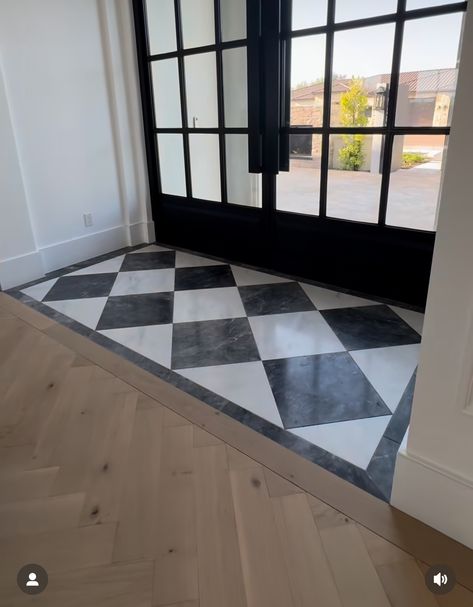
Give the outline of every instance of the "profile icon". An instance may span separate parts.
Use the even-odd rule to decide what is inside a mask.
[[[27,587],[35,587],[39,586],[39,583],[36,578],[37,578],[37,576],[35,572],[31,572],[28,574],[28,578],[29,578],[26,584]]]
[[[46,589],[48,585],[48,575],[45,569],[40,564],[30,563],[23,566],[19,571],[17,575],[17,584],[19,588],[23,593],[31,595],[43,593]]]

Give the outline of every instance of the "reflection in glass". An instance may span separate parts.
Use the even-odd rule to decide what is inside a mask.
[[[146,0],[146,6],[148,30],[149,48],[150,54],[156,54],[177,51],[175,18],[174,7],[174,0]]]
[[[229,203],[255,207],[261,207],[261,176],[256,174],[250,174],[248,171],[248,136],[237,134],[235,135],[227,135],[225,139],[226,143],[227,187],[227,195]]]
[[[362,2],[356,2],[353,0],[336,0],[336,16],[335,18],[337,22],[361,19],[371,17],[393,13],[395,13],[397,9],[397,0],[365,0]]]
[[[247,116],[247,65],[246,48],[237,48],[233,49],[224,50],[222,54],[223,70],[224,96],[225,122],[226,127],[246,127],[248,123]]]
[[[188,123],[190,128],[210,128],[218,126],[217,86],[216,69],[216,54],[213,52],[193,55],[185,57],[185,72],[188,118]]]
[[[182,135],[176,134],[166,134],[157,135],[161,184],[162,192],[166,194],[180,196],[186,196],[186,183],[184,163],[183,140]]]
[[[234,40],[246,39],[247,35],[246,18],[246,0],[220,0],[221,19],[222,39],[223,42]]]
[[[327,204],[327,215],[331,217],[356,221],[374,223],[378,222],[382,164],[383,135],[348,134],[350,135],[330,135]]]
[[[156,122],[157,128],[178,128],[182,126],[182,120],[180,98],[180,92],[177,59],[166,59],[152,62],[152,75]]]
[[[410,135],[406,136],[396,136],[394,143],[386,221],[388,225],[432,231],[436,229],[443,164],[445,159],[446,143],[446,137],[439,135]]]
[[[335,33],[331,109],[331,126],[367,127],[385,126],[387,103],[392,63],[394,38],[394,24],[388,24],[338,32]]]
[[[292,39],[291,60],[291,113],[290,120],[292,126],[311,126],[318,127],[322,126],[323,115],[325,57],[325,35],[315,35],[317,36],[299,37]]]
[[[184,48],[189,48],[208,45],[215,44],[214,0],[180,0],[181,4],[181,14],[183,38],[183,44]]]
[[[218,135],[208,134],[191,134],[189,137],[190,151],[190,158],[192,182],[192,193],[194,198],[221,202],[220,172],[219,143]]]
[[[282,210],[318,216],[319,210],[320,178],[322,135],[302,134],[304,135],[290,135],[290,172],[281,172],[277,179],[277,209]]]
[[[401,63],[400,81],[396,113],[396,125],[401,126],[450,126],[457,80],[457,70],[459,47],[463,17],[460,13],[436,17],[407,21],[405,25]]]
[[[292,0],[292,31],[325,25],[327,22],[327,0]]]

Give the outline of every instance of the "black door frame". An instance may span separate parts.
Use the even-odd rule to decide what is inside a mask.
[[[395,127],[395,116],[404,24],[406,20],[467,10],[467,2],[462,2],[406,12],[406,0],[398,0],[398,8],[395,14],[335,24],[335,0],[328,0],[328,25],[289,33],[290,0],[248,0],[248,39],[223,43],[220,25],[220,0],[215,0],[215,45],[183,50],[179,0],[175,1],[177,51],[156,56],[149,54],[144,0],[133,1],[146,150],[153,217],[158,241],[337,287],[341,289],[420,307],[425,306],[435,237],[435,233],[385,225],[392,147],[395,135],[412,134],[449,134],[449,127]],[[384,127],[355,128],[357,133],[385,135],[385,149],[378,225],[326,217],[328,148],[330,134],[347,133],[351,129],[330,127],[330,112],[325,110],[322,128],[290,127],[288,114],[290,37],[323,33],[327,36],[325,107],[330,108],[333,39],[336,31],[395,22],[395,41],[387,123]],[[323,139],[320,211],[318,217],[276,210],[276,173],[287,168],[290,133],[320,133]],[[204,51],[215,51],[217,60],[218,128],[188,128],[183,57]],[[251,172],[262,172],[263,208],[246,207],[228,203],[226,183],[225,134],[249,134],[249,163]],[[221,186],[222,203],[192,198],[189,140],[189,133],[218,134],[220,144]],[[248,128],[225,128],[224,116],[222,50],[246,45],[248,54]],[[181,95],[182,129],[156,129],[151,74],[151,61],[177,57]],[[183,134],[187,197],[170,196],[161,192],[156,134],[170,132]]]

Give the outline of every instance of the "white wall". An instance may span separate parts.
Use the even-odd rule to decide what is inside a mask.
[[[413,406],[413,411],[407,446],[398,456],[392,498],[392,504],[473,548],[473,407],[472,398],[473,376],[473,251],[472,152],[473,128],[471,117],[473,54],[473,8],[470,4],[466,18],[458,84],[442,192],[438,226],[419,368]]]
[[[0,80],[1,137],[2,159],[8,159],[8,168],[2,161],[2,169],[9,177],[0,181],[0,284],[5,288],[18,284],[26,277],[31,280],[44,272],[124,246],[149,240],[149,205],[144,164],[136,70],[134,63],[130,5],[126,0],[20,0],[0,0],[0,60],[2,68]],[[83,213],[93,213],[93,227],[85,228],[83,220]],[[14,267],[26,264],[29,270],[17,277]],[[36,265],[20,257],[35,252]]]

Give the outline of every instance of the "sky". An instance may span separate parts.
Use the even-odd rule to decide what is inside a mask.
[[[459,38],[463,13],[454,14],[407,22],[405,28],[401,71],[411,71],[456,67]],[[394,24],[388,24],[339,32],[335,34],[334,54],[334,73],[350,76],[370,76],[391,71],[394,31]],[[322,78],[324,71],[325,35],[295,38],[293,44],[291,82],[292,86],[304,81],[310,82]],[[294,0],[294,24],[300,28],[320,25],[325,11],[323,0]],[[339,7],[348,18],[354,18],[353,11],[360,17],[360,6],[368,16],[392,11],[393,0],[365,0],[361,3],[350,0],[336,0]],[[408,0],[411,8],[444,3],[440,1]],[[384,10],[379,10],[380,5]]]

